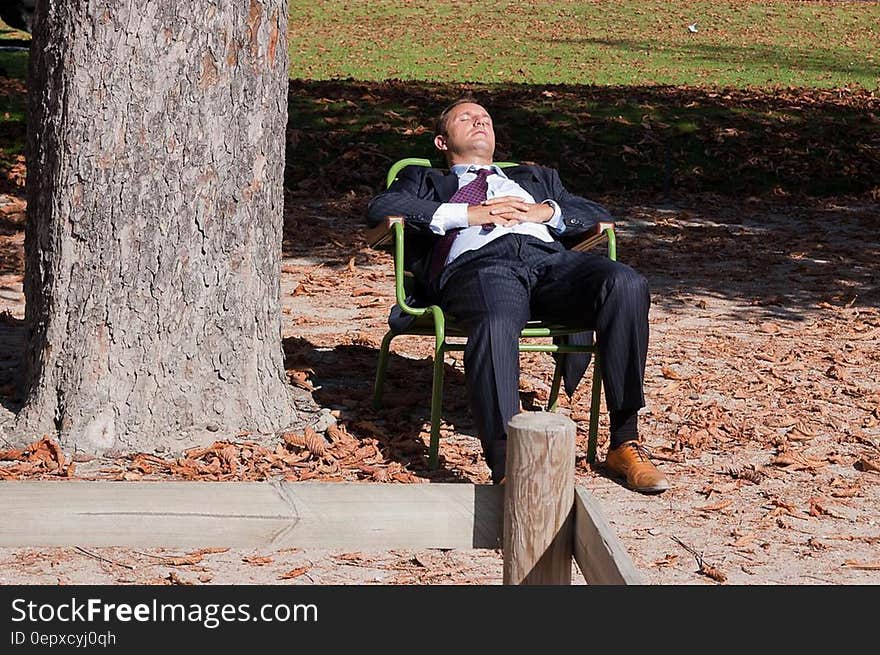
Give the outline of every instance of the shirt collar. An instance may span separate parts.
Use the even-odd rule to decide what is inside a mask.
[[[494,164],[489,166],[470,164],[456,164],[451,167],[450,171],[457,176],[460,176],[467,172],[475,172],[484,168],[490,168],[497,176],[506,177],[501,168]]]

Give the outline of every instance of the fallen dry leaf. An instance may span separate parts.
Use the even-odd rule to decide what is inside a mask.
[[[171,571],[166,578],[171,584],[176,585],[192,585],[193,583],[182,578],[174,571]]]
[[[294,446],[307,449],[311,454],[319,458],[325,455],[327,448],[327,443],[323,436],[316,433],[313,429],[306,427],[303,434],[289,433],[282,435],[282,439],[287,443]]]
[[[798,423],[798,419],[794,417],[790,416],[781,416],[773,418],[767,424],[772,427],[782,428],[794,426]]]
[[[315,391],[315,388],[308,379],[308,371],[300,370],[288,370],[288,376],[291,382],[295,385],[308,391]]]
[[[676,381],[669,383],[661,389],[657,391],[657,396],[670,396],[678,391],[679,387],[681,387],[681,383]]]
[[[164,557],[161,561],[161,565],[176,566],[182,566],[198,564],[202,561],[203,557],[197,553],[192,555],[180,556],[170,556]]]
[[[858,470],[867,472],[871,472],[880,473],[880,462],[870,460],[866,457],[862,457],[854,463],[854,467]]]
[[[279,576],[278,580],[279,579],[283,580],[288,579],[293,579],[301,576],[309,571],[311,567],[307,566],[303,567],[295,568]]]
[[[662,375],[667,379],[679,381],[688,379],[687,377],[683,376],[671,368],[666,366],[662,366],[661,369]]]
[[[720,583],[726,582],[727,576],[718,568],[714,566],[706,564],[701,564],[698,572]]]
[[[810,516],[818,517],[824,515],[832,517],[832,518],[845,519],[846,517],[833,509],[825,505],[823,500],[819,498],[810,498],[809,503],[810,507],[809,512]]]
[[[0,451],[0,461],[11,461],[24,459],[26,451],[25,449],[11,449],[13,450]]]
[[[726,499],[719,502],[713,504],[702,506],[695,507],[696,510],[703,511],[719,511],[728,507],[734,502],[730,499]]]
[[[849,568],[863,570],[880,570],[880,561],[868,562],[863,562],[855,560],[846,560],[842,566]]]
[[[273,563],[273,558],[268,556],[250,556],[246,557],[242,557],[242,562],[257,566],[264,566]]]

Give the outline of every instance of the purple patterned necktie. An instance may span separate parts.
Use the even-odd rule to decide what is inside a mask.
[[[488,186],[487,177],[495,172],[491,169],[480,169],[477,173],[477,177],[467,184],[459,188],[447,202],[452,203],[466,203],[470,205],[480,204],[487,199]],[[435,246],[432,254],[430,272],[430,276],[432,280],[438,279],[440,272],[445,264],[456,236],[463,228],[456,228],[446,232],[439,240]]]
[[[458,189],[448,202],[453,203],[466,203],[470,205],[480,204],[487,199],[488,186],[487,177],[495,172],[491,169],[480,169],[475,179]]]

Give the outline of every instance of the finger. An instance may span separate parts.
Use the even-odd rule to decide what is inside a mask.
[[[527,213],[529,210],[530,204],[519,201],[512,201],[495,207],[489,211],[490,215],[497,215],[505,213]]]
[[[484,205],[489,206],[510,202],[522,201],[517,196],[498,196],[487,200],[482,203]]]
[[[514,211],[525,213],[529,212],[534,206],[534,205],[526,202],[519,199],[517,199],[505,204],[505,207],[507,207]]]

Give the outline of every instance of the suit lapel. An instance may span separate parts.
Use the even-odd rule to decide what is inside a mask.
[[[445,173],[435,170],[430,170],[427,175],[428,183],[433,186],[435,191],[437,200],[441,202],[447,202],[454,194],[458,189],[458,177],[450,172]]]
[[[521,165],[505,169],[505,174],[527,191],[539,202],[543,199],[548,197],[546,184],[537,176],[533,167],[523,166]]]

